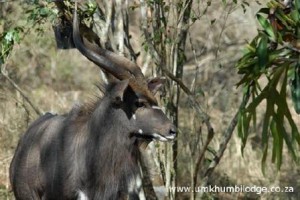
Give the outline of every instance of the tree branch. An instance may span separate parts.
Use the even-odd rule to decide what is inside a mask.
[[[234,130],[237,124],[238,120],[239,112],[246,107],[250,97],[250,94],[248,90],[247,92],[244,96],[243,100],[240,105],[238,110],[234,116],[225,132],[224,132],[222,141],[219,147],[219,149],[209,166],[205,172],[205,175],[203,179],[202,186],[206,186],[211,175],[214,170],[219,163],[226,149],[227,145],[230,140]],[[202,194],[201,192],[200,197],[202,197],[203,193]]]
[[[42,115],[42,113],[34,104],[29,98],[22,90],[9,76],[5,68],[5,65],[2,65],[1,68],[1,73],[5,79],[9,81],[9,82],[21,95],[25,100],[33,109],[36,113],[36,114],[41,115]]]

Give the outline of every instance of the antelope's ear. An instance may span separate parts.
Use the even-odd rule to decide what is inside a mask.
[[[154,77],[156,78],[152,78],[148,80],[148,87],[150,91],[154,94],[156,94],[156,93],[163,85],[166,82],[166,78],[164,77]]]
[[[112,98],[114,104],[119,105],[122,101],[123,103],[123,99],[125,91],[128,87],[129,83],[129,80],[121,80],[123,81],[118,81],[114,87],[113,91]]]

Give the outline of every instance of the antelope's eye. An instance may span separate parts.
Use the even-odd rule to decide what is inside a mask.
[[[138,108],[146,107],[146,102],[142,101],[139,101],[139,100],[135,102],[135,106]]]

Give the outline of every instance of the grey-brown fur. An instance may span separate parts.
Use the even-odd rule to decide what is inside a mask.
[[[153,109],[145,101],[145,105],[138,104],[143,98],[138,96],[128,85],[128,81],[120,81],[110,85],[104,97],[92,106],[75,107],[67,115],[53,115],[48,113],[41,117],[32,124],[21,139],[10,167],[10,180],[17,200],[33,200],[37,199],[54,200],[66,200],[77,199],[80,190],[91,200],[102,199],[139,199],[138,194],[128,190],[130,182],[134,177],[139,176],[139,168],[138,164],[139,154],[138,146],[140,142],[156,139],[151,134],[155,132],[165,137],[175,134],[175,128],[160,109]],[[138,133],[139,129],[143,129],[143,134]],[[137,119],[132,119],[135,114]],[[139,191],[141,187],[134,190]]]
[[[167,141],[175,138],[175,127],[161,110],[157,106],[157,102],[154,95],[165,80],[157,78],[147,81],[136,64],[125,58],[89,43],[85,38],[85,44],[79,30],[79,22],[75,8],[73,24],[73,37],[75,46],[81,53],[107,73],[115,77],[113,82],[108,87],[103,98],[90,106],[75,107],[67,115],[53,115],[48,113],[41,117],[32,124],[20,140],[10,167],[10,179],[14,194],[17,200],[74,200],[80,198],[94,200],[139,199],[143,195],[138,163],[139,153],[138,147],[140,143],[155,140]]]

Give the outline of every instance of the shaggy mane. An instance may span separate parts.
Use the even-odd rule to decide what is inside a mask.
[[[78,121],[81,122],[85,122],[95,110],[101,102],[101,101],[107,91],[112,87],[111,84],[107,85],[99,84],[97,84],[95,85],[100,93],[94,94],[93,97],[91,97],[89,101],[81,104],[75,104],[69,114],[74,116],[73,117]]]

